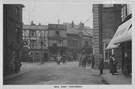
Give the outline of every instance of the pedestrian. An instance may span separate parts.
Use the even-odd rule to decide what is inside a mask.
[[[85,51],[82,53],[82,60],[81,58],[82,62],[82,67],[85,67],[86,58]]]
[[[103,70],[104,66],[102,54],[100,54],[99,57],[100,62],[99,65],[100,74],[103,74]]]
[[[115,58],[115,55],[113,54],[110,59],[111,65],[111,70],[110,71],[112,74],[113,76],[117,71],[117,62]]]
[[[61,57],[62,56],[58,55],[57,60],[57,64],[60,65]]]
[[[79,67],[83,66],[82,65],[82,54],[80,54],[79,57]]]
[[[94,68],[95,62],[94,55],[92,53],[91,57],[92,63],[92,68]]]
[[[113,71],[113,62],[112,55],[111,54],[110,59],[109,63],[110,61],[109,65],[110,63],[109,69],[110,67],[110,73],[114,72]]]
[[[67,64],[66,63],[65,56],[66,58],[65,54],[63,54],[62,59],[63,64]]]

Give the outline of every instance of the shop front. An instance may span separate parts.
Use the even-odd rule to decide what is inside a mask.
[[[129,18],[129,19],[123,22],[118,28],[115,34],[114,35],[114,36],[108,45],[106,49],[107,50],[115,50],[116,48],[120,48],[121,50],[121,57],[122,55],[121,59],[122,57],[121,61],[122,69],[123,74],[128,75],[130,75],[132,72],[132,27],[131,18]]]

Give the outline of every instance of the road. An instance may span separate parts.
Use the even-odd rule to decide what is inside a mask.
[[[11,85],[48,85],[52,84],[50,85],[59,84],[79,84],[88,85],[99,84],[97,85],[102,84],[107,84],[103,78],[99,75],[95,74],[91,71],[93,69],[78,67],[78,62],[67,62],[66,64],[62,64],[58,65],[55,63],[50,63],[40,64],[38,63],[34,64],[30,63],[32,64],[27,63],[27,67],[25,68],[30,70],[31,71],[17,78],[8,81],[4,84]]]

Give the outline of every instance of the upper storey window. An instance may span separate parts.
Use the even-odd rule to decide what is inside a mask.
[[[103,8],[108,8],[113,7],[113,4],[103,4]]]

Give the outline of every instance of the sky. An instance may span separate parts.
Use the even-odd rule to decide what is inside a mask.
[[[61,25],[64,21],[65,22],[71,23],[72,21],[73,20],[75,24],[79,24],[81,20],[84,24],[85,22],[85,26],[89,26],[89,27],[93,28],[93,19],[92,8],[92,4],[89,2],[44,2],[42,3],[27,3],[23,4],[26,6],[23,9],[23,23],[26,24],[30,24],[31,20],[32,21],[36,24],[39,24],[40,23],[44,25],[48,25],[49,23],[52,24],[57,24],[58,22],[58,18]]]

